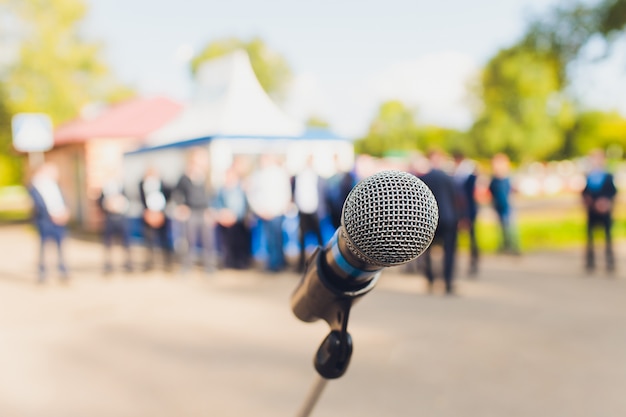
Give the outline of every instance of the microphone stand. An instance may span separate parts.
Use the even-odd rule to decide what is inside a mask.
[[[336,298],[323,318],[330,325],[330,331],[319,347],[314,357],[314,365],[318,375],[297,416],[298,417],[308,417],[316,404],[329,380],[341,377],[346,371],[350,361],[353,349],[352,339],[347,330],[348,321],[351,307],[354,302],[373,287],[373,285],[357,296],[349,294]],[[304,276],[311,274],[316,274],[319,266],[319,246],[309,259]]]
[[[351,306],[374,287],[383,268],[408,262],[421,254],[431,243],[438,221],[438,207],[436,199],[426,184],[414,176],[405,172],[389,170],[375,174],[359,182],[350,192],[343,207],[340,226],[321,254],[319,246],[308,260],[305,272],[291,299],[292,310],[296,317],[305,322],[313,322],[319,319],[325,320],[330,326],[330,332],[319,347],[314,359],[315,368],[321,378],[316,382],[297,417],[308,417],[329,379],[340,378],[348,367],[353,348],[351,335],[346,331]],[[381,245],[391,250],[393,256],[381,256],[371,249],[379,249]],[[365,238],[364,248],[359,249],[352,237]],[[349,230],[356,235],[350,237]]]
[[[318,376],[315,380],[310,392],[304,402],[296,417],[308,417],[312,411],[327,383],[328,379],[318,375]]]
[[[337,379],[344,374],[349,364],[353,348],[352,339],[350,335],[347,331],[347,326],[350,308],[351,304],[351,300],[345,303],[341,303],[343,308],[338,312],[337,316],[338,320],[331,325],[331,331],[322,342],[314,358],[314,365],[318,375],[306,399],[296,417],[308,417],[319,399],[329,379]]]

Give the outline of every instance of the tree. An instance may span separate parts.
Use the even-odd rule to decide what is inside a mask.
[[[567,79],[567,72],[568,65],[580,57],[580,52],[594,35],[601,35],[607,42],[607,49],[604,53],[608,55],[611,42],[621,34],[626,24],[626,0],[605,0],[590,6],[588,2],[564,3],[556,6],[545,16],[535,17],[531,22],[521,43],[525,47],[541,53],[549,53],[555,56],[560,64],[559,72],[563,82]]]
[[[378,113],[372,121],[367,135],[355,142],[355,152],[363,154],[367,154],[378,157],[391,154],[401,154],[416,151],[424,152],[433,149],[438,149],[448,151],[459,149],[470,151],[465,135],[457,130],[428,125],[420,125],[416,123],[415,111],[407,107],[402,101],[392,100],[381,104]]]
[[[5,185],[19,182],[21,175],[21,164],[11,147],[11,116],[20,112],[42,112],[48,114],[55,124],[74,118],[86,104],[96,101],[113,102],[129,97],[133,92],[118,83],[100,58],[101,48],[99,44],[85,41],[80,34],[80,23],[86,12],[84,0],[0,0],[0,14],[3,24],[0,30],[0,47],[3,51],[2,57],[4,61],[0,62],[0,163],[2,167],[0,183]]]
[[[467,134],[458,130],[429,125],[430,126],[419,126],[417,132],[417,149],[423,152],[436,149],[451,153],[455,151],[462,151],[465,155],[472,156],[476,155],[473,148],[468,140]]]
[[[402,102],[398,100],[391,100],[381,104],[378,113],[370,124],[368,134],[355,142],[355,149],[358,153],[369,154],[373,156],[383,156],[388,154],[403,153],[414,151],[426,151],[434,148],[443,150],[460,149],[466,149],[463,139],[464,135],[458,131],[437,126],[421,126],[416,123],[415,111],[409,108]]]
[[[536,17],[530,24],[522,41],[516,46],[530,50],[540,56],[551,56],[556,66],[561,92],[565,91],[569,83],[568,70],[573,63],[581,63],[581,52],[592,38],[600,36],[606,41],[604,55],[608,57],[613,40],[623,35],[623,31],[626,26],[626,0],[604,0],[594,5],[589,5],[588,2],[564,3],[555,7],[546,16]],[[576,116],[576,110],[571,102],[565,102],[557,119],[563,129],[562,146],[551,155],[558,158],[566,158],[578,155],[588,150],[591,138],[585,137],[593,130],[591,126],[612,124],[607,120],[616,121],[619,116],[615,113],[588,112]],[[603,142],[609,139],[597,130],[598,141]]]
[[[567,78],[567,65],[577,57],[580,51],[598,27],[598,15],[587,6],[582,4],[571,4],[566,6],[556,6],[546,17],[536,18],[530,24],[520,45],[528,50],[534,51],[539,54],[550,54],[558,65],[559,82],[565,85]]]
[[[368,134],[355,142],[355,149],[357,153],[369,154],[373,156],[381,156],[391,151],[404,151],[417,149],[417,128],[414,113],[400,101],[395,100],[386,102],[381,104],[377,115],[371,123],[369,129]]]
[[[616,112],[612,112],[608,113],[599,111],[589,111],[581,114],[578,118],[573,139],[574,144],[577,154],[582,155],[586,154],[591,150],[595,148],[601,148],[605,149],[616,146],[626,149],[626,119]]]
[[[11,119],[11,115],[6,106],[5,95],[0,84],[0,187],[19,183],[22,175],[22,162],[19,158],[15,158],[15,154],[12,148]]]
[[[94,101],[114,101],[131,96],[130,90],[120,86],[100,57],[101,45],[84,40],[80,32],[80,23],[86,12],[84,0],[2,0],[3,12],[10,13],[10,19],[16,23],[13,38],[17,40],[18,50],[15,60],[8,65],[4,82],[9,110],[14,113],[40,111],[50,115],[55,124],[75,117],[83,106]]]
[[[280,102],[285,99],[289,82],[292,76],[291,68],[284,57],[271,49],[259,38],[254,38],[249,41],[245,41],[235,38],[225,38],[216,40],[209,43],[191,61],[191,72],[195,75],[200,65],[208,60],[222,56],[235,51],[241,49],[246,51],[250,59],[252,67],[259,82],[264,89],[271,97]]]
[[[626,0],[604,0],[597,8],[596,13],[600,16],[598,30],[602,35],[609,38],[616,34],[621,32],[626,26]]]
[[[481,156],[489,157],[499,152],[506,152],[514,161],[541,159],[548,157],[558,151],[563,141],[563,131],[573,123],[572,117],[568,117],[571,106],[561,93],[562,83],[559,60],[551,53],[541,53],[523,46],[516,46],[501,51],[489,61],[482,73],[481,82],[476,92],[482,103],[482,109],[470,132],[470,137],[476,149]]]

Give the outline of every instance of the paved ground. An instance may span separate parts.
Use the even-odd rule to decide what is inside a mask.
[[[23,226],[0,227],[0,417],[99,417],[294,416],[315,378],[311,357],[328,330],[324,323],[305,324],[292,317],[288,301],[299,276],[287,273],[275,276],[254,272],[221,271],[209,278],[197,273],[184,277],[155,273],[102,277],[99,272],[101,249],[97,244],[73,239],[68,242],[73,278],[68,286],[53,280],[42,286],[34,285],[35,234]],[[479,279],[458,278],[459,297],[426,294],[422,277],[386,270],[377,288],[353,308],[350,329],[356,347],[347,375],[328,384],[312,416],[351,416],[508,417],[525,416],[576,417],[618,417],[626,415],[626,246],[619,247],[619,272],[613,279],[601,273],[591,278],[581,274],[578,252],[528,254],[519,258],[485,257]]]

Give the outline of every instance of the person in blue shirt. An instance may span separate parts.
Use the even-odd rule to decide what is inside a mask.
[[[586,185],[582,193],[583,200],[587,215],[587,234],[586,257],[586,267],[587,271],[592,272],[595,268],[594,244],[593,233],[595,227],[599,226],[603,229],[605,237],[605,248],[606,268],[608,272],[613,272],[615,268],[614,256],[613,252],[611,235],[612,219],[612,212],[617,191],[611,174],[606,169],[605,155],[603,151],[598,149],[591,152],[589,156],[590,157],[591,169],[586,178]]]
[[[218,227],[219,235],[221,239],[221,263],[224,268],[245,269],[251,265],[251,232],[248,224],[249,208],[247,199],[240,175],[235,164],[226,171],[223,185],[218,188],[215,198],[214,205]]]
[[[507,155],[500,153],[492,157],[492,167],[493,173],[489,186],[489,190],[492,197],[492,205],[497,214],[501,226],[502,238],[500,249],[501,253],[519,254],[519,248],[517,242],[515,228],[513,221],[513,208],[510,200],[513,190],[510,178],[510,161]]]

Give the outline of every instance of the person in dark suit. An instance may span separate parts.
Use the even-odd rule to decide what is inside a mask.
[[[443,171],[444,155],[439,151],[431,151],[428,156],[429,168],[426,172],[418,176],[431,190],[438,204],[439,218],[432,245],[426,250],[423,257],[425,272],[429,285],[429,290],[432,290],[435,278],[432,266],[431,253],[433,245],[441,245],[443,249],[443,274],[446,294],[450,295],[454,294],[454,273],[457,239],[458,212],[455,185],[452,177]]]
[[[215,220],[210,205],[212,199],[209,178],[209,155],[205,148],[193,148],[188,155],[187,164],[183,173],[173,191],[172,198],[176,204],[174,216],[182,227],[184,240],[181,246],[182,250],[182,272],[186,273],[190,270],[196,256],[196,250],[200,245],[203,254],[201,258],[206,273],[214,272],[217,262],[215,243]]]
[[[605,248],[606,268],[608,272],[613,272],[615,268],[615,264],[613,251],[611,234],[612,222],[612,212],[614,204],[614,200],[617,192],[612,175],[606,170],[605,163],[605,156],[603,150],[593,150],[590,155],[591,169],[586,178],[586,185],[582,193],[584,205],[587,213],[587,234],[586,257],[586,267],[587,271],[592,272],[595,268],[595,264],[593,230],[598,226],[602,227],[605,237]]]
[[[221,256],[223,268],[244,269],[249,267],[252,259],[251,248],[251,232],[248,224],[249,214],[249,207],[241,178],[235,163],[226,171],[224,183],[217,191],[215,201],[216,218],[218,225],[219,236],[221,237]]]
[[[69,212],[58,184],[58,170],[55,164],[45,163],[35,171],[28,189],[33,203],[33,220],[40,237],[38,264],[38,283],[44,283],[46,278],[45,253],[45,245],[48,240],[52,240],[57,245],[58,261],[58,268],[61,278],[66,281],[69,277],[63,254],[63,242],[66,232],[66,227],[69,217]]]
[[[140,198],[143,208],[143,230],[145,243],[147,250],[147,256],[144,268],[146,271],[151,270],[154,266],[155,248],[159,247],[163,254],[164,265],[166,270],[171,269],[172,255],[172,250],[169,239],[168,232],[168,220],[166,214],[167,200],[168,202],[170,192],[161,179],[157,170],[155,167],[149,167],[139,185]]]
[[[101,194],[98,200],[98,204],[104,215],[103,241],[105,250],[104,257],[104,274],[110,274],[113,270],[113,248],[114,240],[118,241],[124,250],[125,256],[123,267],[126,272],[131,272],[133,268],[130,244],[130,239],[127,215],[129,207],[129,201],[126,195],[122,182],[117,172],[111,171],[109,174],[109,179],[105,183],[102,188]]]
[[[356,183],[354,176],[350,171],[344,171],[340,165],[339,157],[335,154],[335,165],[337,172],[328,179],[326,186],[325,199],[328,212],[334,229],[338,229],[341,224],[341,219],[343,206],[348,195]]]

